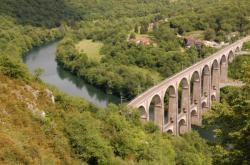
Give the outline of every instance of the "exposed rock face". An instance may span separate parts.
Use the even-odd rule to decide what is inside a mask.
[[[39,98],[44,97],[45,97],[45,99],[49,100],[50,103],[55,104],[55,98],[52,92],[48,89],[43,90],[39,89],[36,89],[31,86],[26,84],[27,85],[21,86],[19,86],[19,87],[15,85],[15,89],[14,87],[11,87],[11,90],[9,93],[13,96],[13,98],[19,101],[24,104],[26,108],[32,112],[33,114],[38,116],[42,118],[45,118],[46,114],[44,111],[39,108]],[[0,87],[2,90],[10,88],[10,86],[7,84],[1,83],[0,81]]]
[[[45,118],[46,114],[44,111],[39,110],[36,104],[37,103],[26,102],[27,108],[32,111],[32,113],[37,115],[41,117],[41,118]]]
[[[40,91],[38,90],[33,89],[31,86],[27,85],[26,84],[24,88],[33,95],[33,96],[37,101],[37,99],[39,95]]]
[[[55,98],[52,92],[53,91],[51,91],[48,89],[45,90],[47,94],[47,97],[49,97],[54,105],[55,102]]]
[[[25,85],[25,87],[24,88],[33,95],[34,99],[37,100],[39,95],[41,92],[42,91],[36,90],[30,86],[29,85]],[[55,98],[53,94],[53,92],[48,89],[45,89],[46,97],[50,98],[50,99],[53,104],[55,103]]]

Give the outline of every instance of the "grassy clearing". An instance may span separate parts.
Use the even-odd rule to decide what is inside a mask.
[[[152,36],[151,36],[147,34],[136,34],[136,38],[137,40],[147,38],[152,39]]]
[[[96,61],[98,61],[98,63],[101,59],[102,55],[100,54],[100,50],[103,45],[103,43],[99,42],[94,42],[91,40],[83,40],[79,42],[76,46],[76,47],[78,51],[86,53],[86,54],[89,58],[90,59]]]
[[[193,32],[189,32],[185,33],[185,36],[189,36],[197,39],[202,39],[200,40],[204,39],[204,31],[191,31]]]

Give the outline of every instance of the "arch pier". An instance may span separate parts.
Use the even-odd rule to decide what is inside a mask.
[[[237,52],[241,50],[243,43],[250,40],[250,37],[246,37],[222,49],[210,56],[165,80],[141,94],[131,101],[128,105],[139,109],[141,116],[141,122],[152,121],[158,125],[162,132],[165,132],[176,135],[181,135],[192,129],[190,125],[201,125],[202,121],[202,115],[211,108],[212,101],[220,101],[220,84],[228,82],[228,64],[232,62],[235,57]]]

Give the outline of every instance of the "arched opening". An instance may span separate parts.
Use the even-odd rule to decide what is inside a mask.
[[[183,78],[179,84],[178,89],[178,114],[183,113],[187,113],[189,109],[189,87],[188,82],[186,78]]]
[[[175,89],[173,86],[172,86],[168,87],[168,88],[165,93],[164,100],[164,124],[170,123],[168,122],[174,123],[176,119],[176,113],[177,107],[176,109],[177,102],[175,101],[177,101]]]
[[[199,120],[198,116],[198,112],[196,110],[192,110],[191,115],[191,125],[199,125],[199,121],[198,118]]]
[[[209,66],[207,65],[203,68],[202,73],[201,82],[202,80],[201,85],[201,91],[202,97],[208,97],[210,88],[209,81],[210,83],[210,73]]]
[[[211,89],[213,94],[215,91],[216,95],[216,99],[218,102],[219,98],[219,89],[220,73],[220,68],[217,60],[214,60],[213,65],[212,63],[211,75],[212,79],[211,77]]]
[[[204,114],[208,109],[207,103],[205,102],[203,102],[202,105],[202,113]]]
[[[216,101],[216,96],[214,95],[212,95],[211,98],[212,101]]]
[[[240,47],[237,47],[235,51],[236,53],[239,52],[240,52]]]
[[[166,133],[173,135],[173,131],[170,129],[166,131],[168,132]]]
[[[233,51],[230,51],[228,55],[228,64],[232,63],[234,58],[234,54]]]
[[[199,73],[197,71],[193,73],[190,84],[190,99],[191,105],[193,104],[198,105],[200,100],[201,86]]]
[[[182,135],[188,131],[187,129],[187,125],[185,120],[183,119],[181,119],[178,124],[178,134],[181,135]]]
[[[227,60],[225,55],[224,54],[221,58],[220,63],[220,82],[223,83],[227,82],[228,67]]]
[[[142,121],[146,121],[147,119],[147,114],[146,110],[144,106],[141,106],[138,108],[140,113],[140,117]]]
[[[154,122],[155,123],[161,128],[162,128],[162,122],[163,118],[162,105],[161,100],[159,95],[155,95],[152,99],[149,107],[149,120]]]

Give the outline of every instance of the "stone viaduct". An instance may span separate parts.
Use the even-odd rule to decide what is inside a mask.
[[[227,83],[228,64],[233,60],[242,47],[243,43],[250,40],[250,37],[246,37],[232,44],[225,47],[212,55],[176,74],[166,79],[157,85],[149,89],[132,100],[128,105],[139,109],[141,114],[141,121],[154,121],[160,128],[162,132],[167,132],[175,135],[179,135],[183,134],[191,129],[191,125],[201,125],[202,121],[202,115],[210,108],[213,101],[220,101],[220,85],[223,86],[223,83]]]

